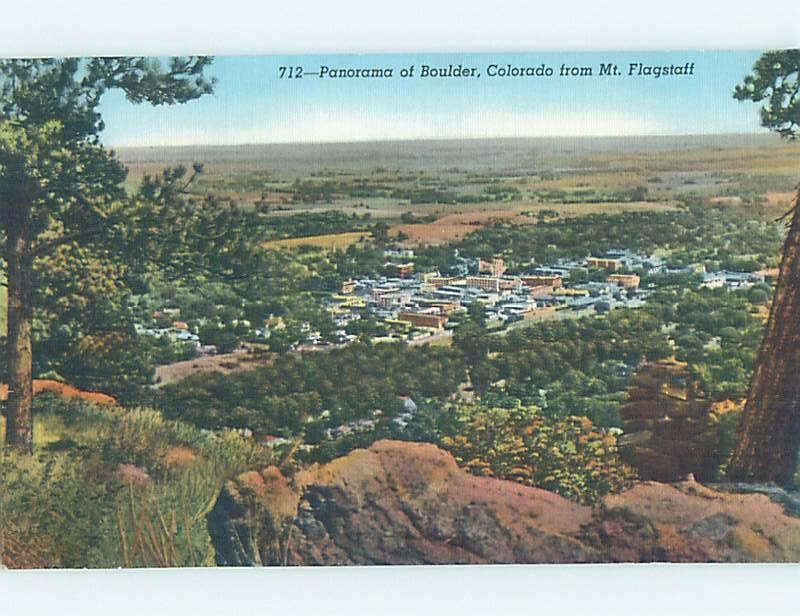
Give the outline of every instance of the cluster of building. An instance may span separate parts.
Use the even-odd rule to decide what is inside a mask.
[[[148,328],[138,324],[133,325],[136,333],[150,336],[158,338],[167,338],[171,341],[176,342],[183,342],[193,344],[199,347],[200,343],[199,337],[190,331],[187,323],[180,321],[174,321],[170,327]]]
[[[146,327],[138,323],[134,324],[134,329],[137,334],[149,336],[156,338],[165,338],[173,342],[178,342],[185,343],[194,347],[197,352],[202,352],[202,345],[198,335],[190,331],[189,325],[184,321],[180,320],[180,309],[176,308],[165,308],[161,310],[156,311],[151,315],[154,320],[167,321],[170,325],[159,327]]]
[[[165,339],[175,343],[182,343],[192,348],[197,356],[216,355],[217,347],[212,344],[203,344],[197,333],[193,332],[186,321],[180,320],[181,312],[179,308],[163,308],[152,313],[151,316],[154,320],[163,322],[167,324],[157,327],[147,327],[139,323],[134,323],[134,330],[137,334],[161,339]]]
[[[581,259],[562,259],[546,266],[534,266],[510,276],[504,258],[497,256],[487,260],[463,258],[455,251],[448,276],[437,272],[416,272],[414,250],[400,248],[385,251],[384,276],[345,281],[324,303],[337,327],[335,344],[346,344],[358,336],[347,333],[351,322],[370,317],[384,324],[386,333],[373,339],[379,341],[423,342],[434,337],[446,337],[462,322],[471,305],[479,305],[489,327],[500,328],[521,322],[605,312],[618,307],[640,307],[651,291],[640,289],[640,276],[636,272],[655,274],[693,273],[703,275],[702,287],[744,288],[770,279],[774,272],[706,272],[702,266],[668,267],[661,258],[651,255],[642,255],[630,250],[609,250],[602,254]],[[152,315],[161,321],[172,321],[170,326],[155,328],[137,327],[138,333],[194,345],[199,354],[213,354],[216,350],[210,345],[203,345],[196,333],[191,332],[177,309],[164,309]],[[312,331],[308,323],[303,323],[303,348],[329,345],[318,332]],[[284,327],[281,317],[271,317],[255,333],[256,337],[269,338],[272,331]]]
[[[471,305],[479,304],[489,325],[501,326],[520,321],[540,320],[553,317],[560,310],[607,310],[621,305],[635,307],[641,304],[648,292],[639,289],[640,281],[638,274],[626,273],[645,262],[645,258],[626,251],[578,261],[563,261],[548,267],[535,267],[516,275],[509,275],[503,257],[469,260],[454,256],[459,260],[455,275],[443,275],[437,272],[415,273],[412,251],[388,251],[384,277],[347,280],[328,302],[327,307],[336,323],[343,328],[349,323],[369,315],[391,326],[389,338],[411,341],[444,334],[458,324]],[[569,279],[577,270],[586,272],[598,268],[606,271],[604,281],[574,282]],[[651,268],[659,263],[646,261]]]
[[[329,440],[335,440],[348,435],[374,431],[383,416],[383,411],[379,410],[372,411],[371,417],[354,420],[325,430],[325,437]],[[390,420],[396,427],[405,428],[411,421],[417,412],[418,408],[413,399],[407,396],[401,396],[402,406],[402,410]],[[321,417],[326,417],[328,413],[324,412]]]
[[[755,284],[765,282],[770,276],[770,272],[766,271],[748,272],[723,271],[717,272],[705,272],[703,275],[703,282],[701,286],[707,288],[718,288],[725,287],[733,289],[746,288],[752,287]]]

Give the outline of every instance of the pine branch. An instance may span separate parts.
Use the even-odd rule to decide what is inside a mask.
[[[800,203],[800,183],[796,188],[796,192],[793,200],[793,204],[791,208],[781,216],[775,219],[775,222],[782,222],[794,214],[797,210]]]
[[[101,226],[87,228],[77,232],[57,237],[50,240],[38,242],[36,246],[28,253],[31,258],[36,258],[45,255],[56,247],[100,234],[108,228],[102,224]]]

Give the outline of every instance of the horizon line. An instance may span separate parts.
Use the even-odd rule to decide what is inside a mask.
[[[537,139],[544,140],[575,139],[588,139],[592,140],[638,138],[712,137],[737,136],[774,136],[780,140],[780,136],[766,129],[765,132],[757,131],[726,132],[712,133],[651,133],[595,135],[588,134],[578,135],[541,135],[511,136],[507,135],[489,136],[437,137],[415,137],[371,138],[344,140],[310,140],[288,141],[246,141],[234,143],[203,143],[138,145],[134,144],[106,145],[105,147],[112,150],[125,149],[221,147],[239,147],[277,145],[336,145],[423,142],[468,141],[513,140]]]

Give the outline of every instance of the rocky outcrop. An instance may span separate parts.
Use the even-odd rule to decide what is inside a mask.
[[[578,505],[550,492],[496,479],[471,476],[457,467],[451,455],[429,444],[381,441],[367,448],[285,479],[274,466],[260,472],[247,472],[226,484],[207,520],[219,565],[305,565],[482,563],[562,563],[648,561],[703,562],[800,561],[800,520],[764,494],[735,494],[706,488],[692,479],[673,485],[650,482],[639,483],[622,494],[607,497],[594,507]]]
[[[592,543],[602,547],[611,562],[667,561],[672,562],[796,562],[800,560],[800,518],[790,515],[782,505],[763,494],[740,494],[711,489],[691,479],[672,485],[650,482],[643,482],[620,494],[605,497],[598,507],[586,537]]]
[[[617,439],[621,455],[625,461],[636,469],[641,479],[671,482],[682,479],[692,474],[703,482],[713,480],[721,462],[719,417],[711,400],[707,399],[693,379],[686,364],[672,360],[664,360],[645,365],[638,371],[628,392],[628,399],[620,409],[624,434]]]
[[[118,403],[114,398],[106,394],[99,392],[94,392],[81,390],[71,385],[54,380],[48,379],[33,379],[33,395],[46,394],[51,394],[59,396],[68,400],[80,400],[97,404],[110,406],[114,406]],[[6,401],[8,397],[8,384],[0,384],[0,401]]]
[[[292,533],[292,524],[297,514],[298,494],[276,467],[270,467],[261,472],[252,471],[241,474],[234,480],[227,482],[208,517],[209,533],[216,552],[217,565],[241,566],[289,564],[288,549],[288,540]]]

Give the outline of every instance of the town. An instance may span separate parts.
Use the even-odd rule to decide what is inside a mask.
[[[469,259],[453,255],[460,275],[444,277],[438,273],[414,273],[413,249],[386,250],[386,275],[377,279],[348,280],[327,303],[337,325],[343,328],[367,314],[380,319],[389,326],[389,333],[375,341],[403,340],[411,344],[418,344],[448,336],[463,320],[469,306],[479,304],[488,328],[497,332],[521,326],[527,323],[558,318],[576,318],[593,314],[601,315],[617,307],[639,308],[653,290],[640,288],[642,270],[649,275],[683,273],[702,274],[702,287],[744,288],[765,280],[767,272],[705,272],[701,266],[670,268],[657,256],[643,256],[627,250],[611,250],[600,256],[574,260],[561,260],[549,266],[533,267],[516,275],[508,275],[504,258],[496,257],[489,260]],[[343,339],[352,339],[344,329],[339,329]],[[309,343],[318,339],[310,336]]]
[[[487,260],[460,256],[457,248],[452,251],[452,275],[444,275],[436,271],[416,271],[415,252],[412,248],[392,247],[385,250],[384,276],[347,279],[337,289],[320,299],[335,326],[332,336],[325,336],[306,322],[302,323],[300,339],[289,346],[291,350],[311,350],[344,345],[359,338],[359,322],[371,321],[375,326],[369,339],[374,343],[402,342],[412,345],[431,343],[447,344],[458,326],[464,322],[470,309],[483,316],[488,332],[498,334],[546,320],[602,315],[616,308],[640,308],[654,289],[658,275],[683,274],[695,275],[698,286],[704,288],[746,288],[769,279],[775,273],[767,270],[754,272],[722,271],[707,272],[702,264],[675,268],[656,255],[643,255],[627,249],[611,249],[599,255],[576,259],[560,259],[551,264],[523,268],[512,274],[504,258],[499,255]],[[214,355],[219,351],[215,345],[203,340],[197,327],[181,319],[180,309],[165,307],[151,315],[164,323],[156,328],[136,324],[137,333],[188,345],[197,356]],[[240,321],[222,326],[252,329],[251,339],[268,343],[273,333],[286,327],[284,318],[266,314],[261,325]],[[644,275],[651,280],[646,287],[641,284]]]
[[[600,314],[619,306],[638,307],[645,299],[649,292],[640,288],[640,275],[625,272],[643,266],[652,269],[662,266],[659,259],[642,257],[623,251],[597,258],[558,262],[550,266],[532,267],[521,273],[510,276],[505,260],[498,256],[488,260],[463,258],[454,250],[455,275],[446,276],[436,272],[415,272],[414,251],[410,249],[386,249],[385,275],[377,279],[367,278],[347,281],[325,303],[346,341],[355,337],[347,334],[347,325],[369,315],[387,325],[387,333],[374,341],[405,341],[413,345],[448,337],[463,320],[471,305],[479,305],[488,329],[498,332],[530,322],[569,316],[584,316],[593,312]],[[589,280],[590,271],[603,271],[602,280]]]

